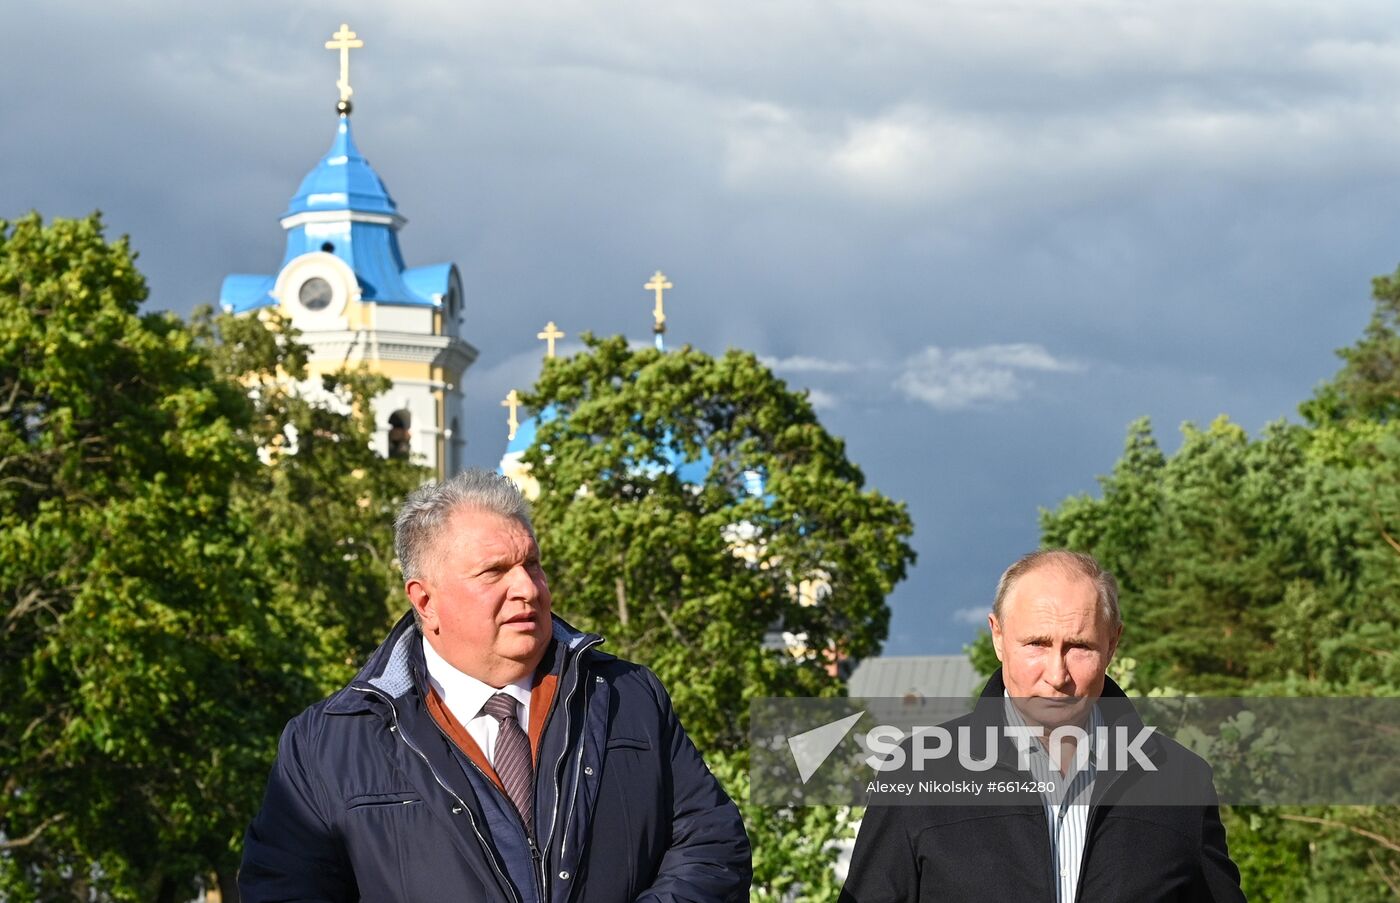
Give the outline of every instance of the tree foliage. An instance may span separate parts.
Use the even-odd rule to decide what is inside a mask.
[[[346,375],[347,415],[312,410],[270,390],[270,373],[294,371],[303,356],[288,333],[250,319],[189,328],[170,314],[139,314],[146,290],[126,240],[107,243],[98,217],[46,224],[35,214],[0,226],[0,590],[5,602],[0,677],[7,698],[0,712],[0,897],[17,900],[187,899],[206,874],[232,879],[241,832],[256,805],[281,725],[362,656],[371,620],[386,626],[387,567],[346,565],[345,556],[387,556],[384,509],[406,477],[366,452],[368,382]],[[271,436],[291,423],[300,441],[275,455]]]
[[[1100,554],[1121,579],[1127,631],[1122,648],[1143,662],[1145,680],[1197,692],[1245,692],[1263,682],[1293,678],[1361,688],[1395,683],[1400,674],[1394,643],[1399,613],[1389,601],[1400,586],[1400,562],[1384,539],[1386,531],[1400,529],[1400,483],[1394,478],[1400,459],[1400,432],[1388,426],[1306,428],[1277,422],[1252,441],[1241,428],[1222,418],[1203,431],[1187,424],[1180,449],[1167,460],[1140,453],[1153,442],[1145,422],[1133,425],[1124,459],[1102,483],[1102,497],[1074,497],[1041,517],[1044,544],[1085,549]]]
[[[548,410],[526,459],[542,488],[534,516],[561,614],[605,636],[612,652],[645,662],[661,675],[696,742],[709,751],[737,749],[746,735],[748,701],[760,696],[838,693],[832,665],[839,659],[875,654],[889,626],[885,599],[914,557],[907,540],[913,528],[903,505],[865,487],[861,471],[846,458],[843,443],[822,428],[805,396],[791,392],[750,354],[732,350],[718,359],[688,347],[665,353],[630,348],[622,338],[586,338],[585,352],[549,362],[526,403],[534,410]],[[798,638],[811,653],[798,658],[764,646],[775,628]],[[702,482],[688,483],[678,471],[686,461],[709,464]],[[815,605],[797,590],[813,578],[825,587]],[[762,476],[762,491],[749,491],[753,475]]]
[[[306,352],[289,323],[275,313],[260,317],[217,316],[201,309],[192,323],[221,376],[243,388],[254,407],[248,432],[266,466],[257,467],[233,488],[234,505],[248,521],[259,525],[259,541],[249,548],[259,572],[267,576],[282,619],[297,623],[305,638],[314,637],[320,651],[306,658],[306,676],[325,687],[335,687],[347,680],[407,606],[393,550],[392,524],[403,497],[430,476],[423,467],[403,459],[387,459],[374,451],[373,399],[391,386],[387,378],[360,370],[343,370],[323,379],[322,392],[311,398],[298,387],[306,377]]]
[[[1315,424],[1353,419],[1363,419],[1386,422],[1395,420],[1400,412],[1400,268],[1394,273],[1373,278],[1374,311],[1362,337],[1354,344],[1337,352],[1345,364],[1335,376],[1320,387],[1313,397],[1301,406],[1302,415]]]
[[[745,802],[749,796],[750,778],[747,753],[721,754],[707,755],[707,763],[723,786],[739,804],[746,828],[753,845],[753,884],[750,897],[751,903],[836,903],[845,876],[836,867],[838,857],[851,851],[864,809],[859,807],[825,805],[782,807],[752,805]]]

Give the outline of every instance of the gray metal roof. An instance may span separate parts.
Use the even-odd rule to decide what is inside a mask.
[[[848,682],[848,692],[850,697],[901,697],[914,692],[925,698],[966,698],[983,685],[984,679],[979,676],[965,655],[932,655],[928,656],[897,656],[879,657],[863,660],[855,669]]]

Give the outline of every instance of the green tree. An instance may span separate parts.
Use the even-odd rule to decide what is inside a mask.
[[[252,531],[231,507],[230,487],[257,465],[242,427],[250,405],[236,386],[217,379],[193,338],[172,316],[136,314],[146,290],[125,241],[105,243],[98,218],[44,224],[33,215],[0,226],[0,580],[7,606],[0,678],[7,691],[0,723],[4,792],[0,799],[0,830],[5,835],[0,884],[13,899],[86,896],[89,884],[125,896],[150,898],[214,860],[226,838],[210,845],[207,824],[225,817],[218,800],[247,797],[244,787],[262,766],[244,738],[269,729],[260,706],[241,713],[230,701],[267,692],[255,678],[261,657],[277,648],[258,643],[256,600],[266,594],[245,558]]]
[[[720,782],[738,803],[753,847],[753,885],[750,898],[753,903],[834,903],[838,898],[842,883],[834,867],[843,845],[848,849],[853,843],[864,808],[826,805],[794,807],[773,807],[747,804],[750,784],[747,755],[741,753],[727,754],[707,755],[707,762]]]
[[[525,404],[544,414],[526,459],[541,488],[534,515],[559,612],[578,626],[606,636],[608,650],[651,666],[664,681],[689,732],[743,812],[755,849],[755,899],[834,900],[839,887],[832,869],[835,844],[853,835],[855,813],[830,807],[773,811],[747,804],[747,717],[749,700],[767,696],[840,694],[837,661],[876,654],[889,626],[886,598],[914,558],[908,542],[913,527],[903,505],[865,487],[861,471],[846,458],[843,443],[823,429],[805,396],[792,392],[750,354],[733,350],[716,359],[689,347],[665,353],[630,348],[624,339],[586,337],[582,354],[549,362]],[[795,656],[770,641],[781,631],[808,651]]]
[[[548,412],[526,457],[542,490],[533,510],[561,612],[580,626],[604,634],[615,653],[644,661],[662,677],[697,744],[709,751],[735,750],[745,743],[748,701],[761,696],[836,694],[840,685],[832,673],[837,660],[875,655],[889,625],[885,599],[914,557],[907,540],[913,528],[903,505],[865,488],[861,471],[846,458],[843,443],[823,429],[805,397],[790,391],[750,354],[734,351],[716,359],[688,347],[665,353],[630,348],[623,339],[585,337],[585,352],[549,362],[525,404]],[[799,637],[810,653],[796,658],[764,644],[775,628]],[[698,483],[683,480],[684,462],[699,462],[706,472]],[[820,583],[818,605],[798,591],[805,580]],[[749,491],[753,474],[762,477],[762,490]]]
[[[1352,345],[1337,352],[1344,366],[1333,378],[1320,386],[1314,397],[1300,406],[1304,417],[1315,424],[1354,418],[1383,421],[1395,420],[1400,411],[1400,269],[1393,274],[1373,278],[1374,311],[1362,337]]]
[[[193,330],[169,314],[138,314],[146,289],[125,239],[107,243],[98,217],[46,224],[35,215],[0,225],[0,589],[6,602],[0,672],[7,699],[0,711],[0,897],[17,900],[171,900],[188,898],[211,872],[230,886],[242,832],[258,800],[283,722],[349,672],[386,625],[392,584],[386,510],[422,473],[379,459],[367,450],[372,379],[348,373],[335,380],[345,414],[307,406],[270,374],[295,374],[305,355],[276,321],[203,319]]]
[[[1400,521],[1400,429],[1390,424],[1363,423],[1309,428],[1279,423],[1253,441],[1235,424],[1221,418],[1204,431],[1187,424],[1180,449],[1158,467],[1145,470],[1129,466],[1144,440],[1144,424],[1133,425],[1124,458],[1098,498],[1079,496],[1042,515],[1042,543],[1083,549],[1103,558],[1121,578],[1126,626],[1122,649],[1140,661],[1141,681],[1148,686],[1170,685],[1191,692],[1251,692],[1254,687],[1294,679],[1367,690],[1393,685],[1400,674],[1394,643],[1400,611],[1393,601],[1400,586],[1400,561],[1384,538]],[[1122,492],[1124,471],[1133,475],[1132,492]]]

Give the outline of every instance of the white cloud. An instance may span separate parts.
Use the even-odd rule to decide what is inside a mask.
[[[988,607],[983,606],[969,606],[953,611],[952,620],[958,623],[980,626],[985,624],[989,613]]]
[[[820,389],[814,388],[808,388],[807,391],[809,401],[816,410],[821,411],[831,410],[839,406],[839,398],[835,393]]]
[[[1084,366],[1074,361],[1057,359],[1039,344],[1012,343],[968,348],[946,349],[931,345],[905,361],[902,371],[894,382],[894,387],[910,399],[923,402],[938,410],[958,410],[1014,401],[1022,397],[1032,384],[1025,374],[1078,372]]]

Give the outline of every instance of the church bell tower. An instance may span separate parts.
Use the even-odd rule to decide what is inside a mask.
[[[219,300],[224,310],[238,314],[276,308],[300,331],[309,351],[305,394],[317,396],[323,374],[361,365],[392,380],[392,388],[375,400],[376,440],[382,455],[409,457],[432,468],[441,479],[464,468],[463,378],[478,352],[463,336],[463,301],[460,274],[453,262],[406,268],[397,235],[406,222],[384,184],[357,147],[351,127],[349,52],[364,45],[345,24],[325,46],[340,53],[338,123],[329,151],[304,178],[279,221],[286,234],[286,251],[275,275],[231,274],[224,279]]]

